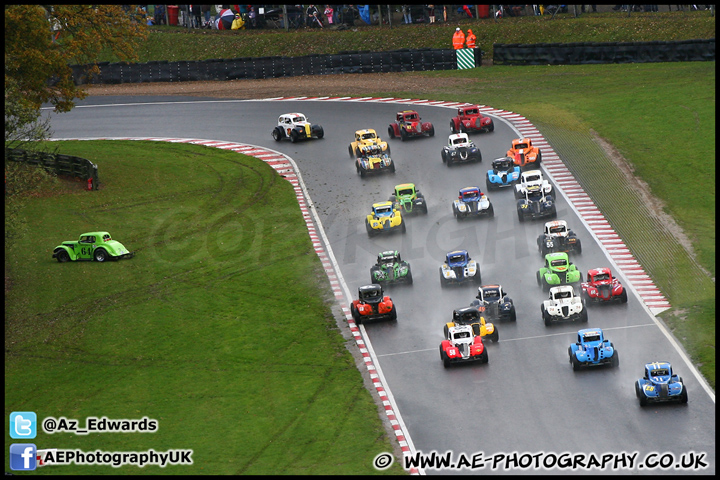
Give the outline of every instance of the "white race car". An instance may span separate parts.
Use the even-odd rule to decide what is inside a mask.
[[[525,196],[525,193],[529,187],[537,185],[541,187],[543,194],[548,195],[552,194],[553,187],[548,181],[544,179],[541,170],[528,170],[521,173],[520,178],[515,187],[515,198],[519,199]]]
[[[579,321],[585,323],[588,321],[587,311],[583,302],[580,296],[576,295],[573,287],[569,285],[552,287],[549,292],[549,299],[544,301],[541,306],[541,312],[545,325],[548,326],[555,322],[566,321]]]
[[[449,134],[447,145],[442,148],[441,155],[442,161],[449,166],[455,163],[482,162],[482,157],[481,152],[474,142],[471,141],[466,133]]]
[[[301,113],[287,113],[279,116],[277,125],[272,132],[272,136],[275,141],[280,141],[285,138],[289,138],[293,143],[297,141],[312,138],[322,139],[324,135],[324,131],[323,126],[311,124],[308,120],[306,116]]]

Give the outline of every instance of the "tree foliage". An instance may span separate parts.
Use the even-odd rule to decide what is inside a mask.
[[[144,16],[137,6],[113,5],[10,5],[5,7],[5,82],[15,87],[9,90],[11,94],[19,94],[22,102],[38,110],[43,103],[51,103],[59,113],[69,111],[74,105],[73,100],[85,98],[85,92],[75,84],[69,64],[86,65],[93,64],[101,52],[109,50],[123,61],[136,60],[136,49],[147,36],[147,27]],[[98,71],[97,65],[88,68],[89,76]],[[6,87],[6,102],[8,92]]]

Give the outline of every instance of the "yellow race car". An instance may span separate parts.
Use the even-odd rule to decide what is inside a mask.
[[[366,228],[369,238],[383,232],[390,232],[398,230],[405,234],[406,226],[402,218],[401,209],[395,208],[393,203],[389,201],[375,203],[372,206],[372,213],[366,216]]]
[[[348,147],[349,154],[351,158],[366,156],[373,154],[378,156],[383,153],[390,155],[390,148],[387,142],[382,141],[377,135],[375,129],[363,129],[355,132],[355,140]]]
[[[447,338],[449,329],[458,325],[468,325],[472,327],[473,333],[476,336],[480,335],[484,341],[489,340],[494,342],[498,341],[499,335],[498,331],[494,324],[486,321],[484,317],[480,315],[480,312],[477,307],[471,306],[453,310],[453,320],[445,324],[444,333]]]

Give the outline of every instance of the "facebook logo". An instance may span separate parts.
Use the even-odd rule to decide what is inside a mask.
[[[36,469],[37,461],[37,449],[35,444],[11,444],[10,449],[10,470],[31,471]]]
[[[10,437],[16,439],[32,439],[36,437],[37,418],[35,412],[12,412],[10,415]]]

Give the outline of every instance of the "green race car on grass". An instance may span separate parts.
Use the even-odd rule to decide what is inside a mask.
[[[132,258],[135,252],[129,252],[120,242],[113,240],[108,232],[92,232],[81,234],[78,241],[65,241],[54,249],[52,257],[57,259],[61,263],[69,261],[85,260],[101,262],[108,260],[117,260],[121,258]]]
[[[542,286],[545,291],[549,290],[551,286],[559,285],[574,284],[581,282],[582,278],[581,272],[577,269],[575,265],[569,262],[569,258],[567,252],[558,252],[545,255],[545,264],[537,273],[537,283]]]

